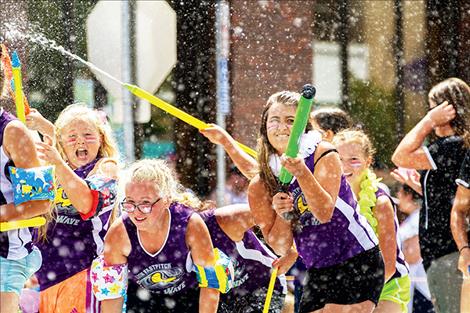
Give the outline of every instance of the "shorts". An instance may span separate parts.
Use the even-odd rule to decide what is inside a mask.
[[[99,303],[92,291],[92,286],[89,277],[89,269],[86,269],[40,292],[40,313],[62,313],[66,312],[89,313],[94,313],[99,312]]]
[[[322,308],[328,303],[344,305],[360,303],[368,300],[377,305],[384,283],[384,265],[381,253],[378,247],[374,247],[339,264],[332,266],[319,269],[313,268],[308,269],[300,305],[299,313],[315,311]]]
[[[154,312],[163,313],[199,313],[199,292],[201,290],[197,287],[187,289],[187,290],[171,296],[163,295],[155,293],[150,293],[147,289],[142,288],[133,281],[129,280],[127,292],[127,313],[156,313]]]
[[[384,300],[394,302],[400,304],[403,313],[407,313],[408,309],[408,303],[410,300],[410,293],[411,283],[410,279],[408,275],[393,279],[387,282],[384,286],[381,294],[379,300],[380,301]]]
[[[12,260],[0,257],[0,292],[14,292],[19,296],[23,288],[26,281],[41,267],[42,263],[42,257],[40,252],[35,246],[32,252],[26,256],[20,259],[16,260]]]
[[[243,296],[231,293],[225,294],[220,294],[218,313],[262,313],[266,299],[267,287],[262,287],[250,293],[245,294]],[[269,311],[271,313],[280,313],[284,305],[285,297],[280,290],[273,290],[273,294],[271,299]]]

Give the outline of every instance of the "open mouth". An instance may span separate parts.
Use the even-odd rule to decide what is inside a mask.
[[[354,174],[352,173],[346,173],[345,171],[344,175],[347,179],[348,178],[352,176]]]
[[[78,150],[77,148],[76,155],[77,159],[82,160],[86,160],[88,155],[88,151],[86,149],[80,148]]]

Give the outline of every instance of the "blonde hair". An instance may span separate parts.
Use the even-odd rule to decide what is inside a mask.
[[[287,106],[297,107],[300,97],[300,93],[289,91],[281,91],[270,96],[263,110],[257,143],[259,170],[260,179],[261,178],[271,195],[274,195],[277,191],[279,186],[277,180],[270,167],[269,162],[270,155],[276,153],[276,150],[269,142],[267,134],[267,121],[269,110],[276,102]],[[312,125],[308,121],[305,133],[312,129]]]
[[[333,137],[332,144],[336,146],[343,143],[355,143],[360,145],[365,156],[373,159],[374,155],[375,155],[376,151],[369,138],[362,130],[354,130],[348,129],[339,132]]]
[[[168,198],[170,202],[176,202],[181,203],[196,210],[200,210],[204,205],[198,197],[181,185],[176,178],[176,174],[168,165],[166,161],[159,159],[144,159],[131,164],[127,172],[124,183],[133,182],[143,182],[149,181],[154,183],[155,188],[158,192],[160,196]]]
[[[99,133],[101,138],[101,144],[98,153],[98,157],[104,157],[118,159],[119,155],[116,143],[112,135],[112,131],[108,123],[100,119],[98,112],[89,108],[85,105],[81,103],[78,103],[67,106],[59,115],[55,123],[55,139],[56,147],[64,160],[68,160],[61,144],[61,136],[63,128],[70,124],[74,120],[80,119],[88,121],[95,126]]]

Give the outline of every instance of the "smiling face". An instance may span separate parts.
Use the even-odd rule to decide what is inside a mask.
[[[296,107],[283,104],[279,103],[274,103],[271,107],[268,112],[266,125],[267,135],[269,142],[274,148],[278,154],[284,153],[287,147],[288,142],[291,131],[292,126],[294,122],[296,110]]]
[[[136,208],[133,212],[128,213],[129,217],[139,230],[144,231],[151,231],[155,229],[155,225],[157,225],[163,220],[163,216],[168,202],[163,199],[157,202],[156,201],[161,198],[157,190],[153,181],[131,181],[126,184],[125,188],[126,202],[135,204],[136,205],[149,205],[153,204],[151,212],[146,215]]]
[[[344,174],[349,183],[353,185],[358,183],[362,173],[365,169],[369,168],[371,162],[371,158],[366,156],[361,145],[359,143],[351,142],[342,142],[336,145],[343,167]]]
[[[62,147],[69,163],[72,168],[75,169],[85,165],[95,160],[98,155],[102,140],[101,136],[98,130],[92,122],[86,119],[73,119],[70,123],[62,128],[60,138]]]

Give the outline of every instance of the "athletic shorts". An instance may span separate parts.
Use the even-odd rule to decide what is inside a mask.
[[[346,305],[360,303],[368,300],[377,305],[384,283],[384,263],[379,248],[376,247],[351,258],[337,265],[320,269],[312,268],[308,269],[300,305],[299,313],[310,312],[323,308],[328,303]]]
[[[380,301],[384,300],[394,302],[400,304],[403,313],[407,313],[408,309],[408,303],[410,300],[410,293],[411,283],[410,279],[408,275],[393,279],[387,282],[384,286],[381,294],[379,300]]]
[[[40,292],[40,313],[95,313],[99,312],[99,303],[92,291],[92,286],[89,277],[89,269],[86,269]]]
[[[199,293],[200,289],[198,287],[189,289],[172,296],[163,295],[149,292],[149,291],[139,286],[133,281],[129,280],[129,283],[127,291],[127,313],[184,313],[199,313]]]
[[[267,287],[262,287],[252,292],[242,296],[231,293],[225,294],[220,294],[220,299],[217,313],[262,313],[266,299]],[[269,311],[271,313],[280,313],[284,305],[285,297],[280,290],[273,290]]]
[[[26,281],[41,267],[42,263],[42,257],[40,252],[37,248],[33,248],[33,251],[26,256],[20,259],[16,260],[12,260],[0,257],[0,292],[14,292],[19,296],[23,288]]]

